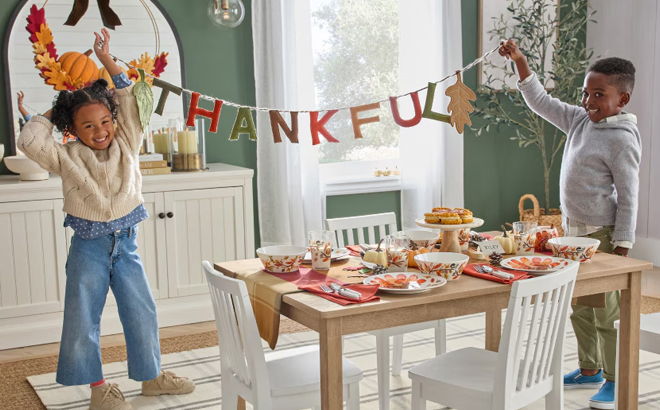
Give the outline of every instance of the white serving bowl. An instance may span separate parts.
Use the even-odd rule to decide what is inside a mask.
[[[9,170],[20,175],[20,180],[27,181],[34,181],[47,180],[49,177],[49,173],[28,157],[22,155],[20,156],[9,156],[4,158],[5,164]]]
[[[558,237],[549,239],[547,243],[551,249],[555,257],[563,258],[575,261],[584,262],[589,262],[601,243],[599,240],[585,237]]]
[[[443,277],[449,281],[458,280],[469,260],[469,256],[460,253],[444,252],[434,252],[413,256],[421,273],[428,274],[434,274]]]
[[[419,229],[421,230],[406,230],[401,232],[410,237],[411,241],[415,243],[418,249],[427,248],[430,252],[440,238],[440,234],[435,232]]]
[[[4,153],[4,144],[0,144],[0,160],[2,160]]]
[[[300,266],[307,251],[307,247],[298,246],[278,245],[259,248],[256,252],[267,271],[277,273],[288,273],[298,271]]]

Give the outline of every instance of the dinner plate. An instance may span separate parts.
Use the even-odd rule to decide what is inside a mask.
[[[414,272],[394,272],[389,273],[374,275],[368,277],[364,279],[363,283],[369,285],[377,284],[380,285],[379,290],[390,293],[401,294],[412,294],[425,292],[437,287],[444,286],[447,282],[446,278],[434,275],[427,275]],[[399,285],[402,284],[409,284],[407,289],[388,287],[391,286]]]
[[[530,255],[528,256],[517,256],[508,258],[500,262],[500,265],[509,269],[521,271],[526,271],[535,274],[543,274],[558,271],[567,267],[573,262],[569,260],[555,257],[545,256],[538,256]]]
[[[349,250],[345,248],[339,248],[337,249],[332,251],[331,256],[331,261],[341,260],[349,257],[350,255],[350,250]],[[304,257],[303,259],[303,263],[311,263],[311,253],[307,252]]]

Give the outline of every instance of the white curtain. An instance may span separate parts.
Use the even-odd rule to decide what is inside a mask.
[[[410,128],[401,128],[400,148],[402,188],[402,228],[416,228],[414,221],[436,206],[463,207],[463,138],[448,124],[424,118],[418,125]],[[426,87],[427,83],[439,80],[462,66],[461,1],[447,1],[419,0],[412,3],[408,0],[399,0],[399,54],[400,88],[401,93]],[[436,86],[434,112],[446,113],[449,100],[445,95],[445,89],[456,81],[454,77]],[[412,118],[412,100],[407,96],[398,100],[402,118]],[[426,93],[419,93],[420,103],[423,110]]]
[[[657,74],[660,69],[660,6],[656,0],[643,0],[631,2],[623,2],[612,0],[604,0],[590,3],[596,12],[594,18],[597,22],[589,25],[587,32],[587,46],[594,49],[594,59],[614,56],[629,59],[636,66],[636,82],[630,103],[624,110],[636,115],[642,140],[643,150],[640,172],[640,184],[636,242],[632,251],[633,256],[651,261],[660,266],[660,218],[657,211],[660,198],[660,151],[660,78]],[[612,30],[615,26],[626,27],[626,30]]]
[[[275,144],[273,140],[268,113],[258,112],[257,117],[257,174],[258,210],[261,242],[262,246],[283,244],[306,245],[306,231],[322,228],[322,208],[318,172],[318,147],[312,147],[308,114],[299,114],[299,144],[291,144],[282,131],[283,142]],[[309,2],[288,0],[252,0],[252,21],[256,101],[257,106],[288,110],[311,109],[315,107],[311,33],[311,16]],[[281,114],[290,125],[288,112]]]

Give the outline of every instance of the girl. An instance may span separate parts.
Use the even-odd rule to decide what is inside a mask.
[[[131,379],[142,382],[142,395],[187,394],[195,389],[193,381],[160,369],[160,354],[156,308],[137,249],[137,224],[148,217],[141,192],[141,176],[137,160],[143,133],[140,123],[137,104],[132,93],[133,85],[109,55],[109,32],[103,28],[103,40],[97,32],[94,48],[97,57],[112,77],[117,89],[116,94],[108,89],[106,80],[99,80],[83,90],[60,92],[52,109],[43,115],[36,115],[26,124],[18,140],[20,149],[43,168],[61,176],[64,198],[65,226],[70,226],[74,231],[66,267],[67,277],[63,328],[56,381],[64,385],[90,384],[92,388],[90,410],[124,410],[133,408],[125,400],[117,385],[107,383],[103,376],[99,341],[101,316],[109,286],[115,295],[127,345],[128,375]],[[78,140],[62,145],[56,142],[51,135],[54,126],[61,132],[75,136]]]

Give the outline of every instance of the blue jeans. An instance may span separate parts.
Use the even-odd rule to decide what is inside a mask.
[[[111,287],[117,303],[119,316],[123,327],[127,349],[129,378],[138,381],[152,380],[160,374],[160,351],[156,307],[141,260],[137,252],[137,225],[91,240],[86,240],[74,235],[72,241],[66,266],[66,286],[64,319],[56,381],[64,385],[78,385],[94,383],[103,379],[101,353],[99,341],[101,317],[109,288]]]

